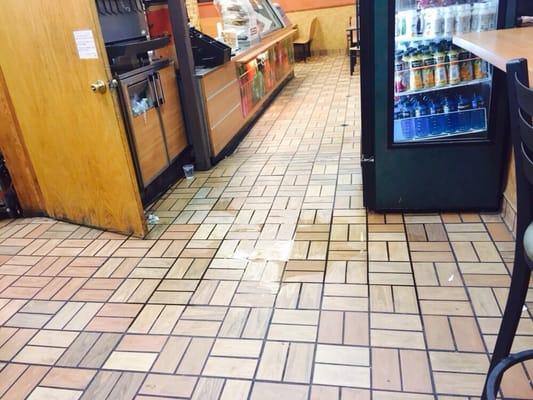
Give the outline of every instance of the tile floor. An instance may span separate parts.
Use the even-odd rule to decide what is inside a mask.
[[[301,400],[454,400],[476,399],[480,393],[506,296],[513,249],[512,237],[498,215],[456,214],[428,215],[370,215],[363,209],[359,152],[360,135],[358,77],[349,78],[346,58],[321,58],[297,67],[297,76],[276,100],[233,155],[208,172],[196,173],[196,180],[180,182],[152,210],[161,218],[145,241],[44,219],[0,221],[0,398],[5,399],[162,399],[177,398],[239,400]],[[532,399],[533,363],[513,369],[502,386],[506,398]],[[533,319],[525,309],[515,349],[533,348]]]

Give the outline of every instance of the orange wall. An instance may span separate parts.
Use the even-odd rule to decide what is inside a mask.
[[[355,5],[355,0],[274,0],[272,1],[279,3],[286,12],[290,12],[307,10],[334,7],[350,5]]]

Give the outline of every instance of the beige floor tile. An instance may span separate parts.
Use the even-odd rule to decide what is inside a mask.
[[[417,315],[395,314],[387,314],[371,313],[371,328],[376,329],[389,329],[398,330],[421,331],[422,329],[421,318]]]
[[[309,325],[318,325],[319,311],[303,310],[286,310],[276,309],[273,314],[272,321],[273,324],[286,324]]]
[[[14,359],[15,362],[25,363],[32,364],[36,364],[53,365],[61,356],[65,350],[62,348],[49,347],[35,346],[26,346],[20,351]]]
[[[453,372],[476,373],[486,373],[489,366],[489,359],[485,354],[463,353],[439,352],[430,352],[430,356],[432,368],[436,371]]]
[[[82,391],[70,390],[53,388],[37,387],[31,394],[28,398],[28,400],[48,400],[52,399],[57,400],[76,400],[80,398],[82,394]]]
[[[124,352],[114,351],[110,356],[102,368],[129,371],[148,371],[151,367],[157,357],[157,353]]]
[[[196,384],[197,378],[182,376],[149,374],[147,377],[140,390],[140,394],[175,397],[189,397],[192,395],[195,384]]]
[[[254,375],[257,364],[257,360],[240,358],[218,357],[209,357],[202,373],[205,376],[215,376],[233,378],[251,379]]]
[[[485,374],[476,374],[435,372],[434,375],[435,386],[438,393],[463,395],[464,396],[478,396],[482,391],[485,380]]]
[[[237,380],[227,380],[220,398],[220,400],[244,400],[248,399],[248,395],[250,391],[252,385],[251,381]]]
[[[374,348],[372,351],[372,389],[395,390],[399,391],[402,390],[402,386],[398,350],[394,349],[382,349]],[[408,373],[406,370],[404,373]]]
[[[402,348],[411,349],[425,349],[425,346],[423,334],[420,332],[396,331],[390,330],[383,330],[371,329],[371,342],[372,346],[377,347]]]
[[[404,350],[400,350],[400,359],[402,375],[403,390],[410,392],[432,393],[433,391],[431,379],[431,372],[427,353],[424,351]]]
[[[289,342],[276,342],[266,341],[257,372],[256,378],[260,380],[281,381],[283,377],[283,373],[289,348]]]
[[[316,350],[315,360],[317,363],[345,365],[362,366],[370,366],[369,348],[348,346],[328,345],[318,344]]]
[[[308,397],[309,388],[307,386],[290,384],[284,384],[261,382],[256,382],[253,387],[250,399],[253,400],[277,400],[281,399],[306,400]]]
[[[223,339],[217,339],[210,353],[215,356],[247,357],[258,357],[261,351],[262,345],[262,341],[256,340]]]
[[[370,387],[370,369],[366,367],[349,366],[322,364],[317,363],[314,370],[313,383],[318,384],[341,386],[366,388]]]
[[[316,340],[317,332],[317,327],[313,326],[291,325],[274,324],[270,326],[268,337],[269,340],[280,340],[302,342],[313,342]]]
[[[313,361],[313,356],[315,345],[306,343],[291,343],[288,355],[285,369],[284,380],[285,382],[304,383],[310,383]]]

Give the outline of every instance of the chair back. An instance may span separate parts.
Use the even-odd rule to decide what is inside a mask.
[[[529,88],[527,80],[523,83],[515,73],[515,82],[517,98],[518,112],[518,120],[520,126],[521,152],[520,156],[521,158],[523,171],[529,184],[533,186],[533,90]]]
[[[533,91],[529,86],[527,59],[512,60],[507,65],[507,74],[509,98],[511,132],[515,159],[517,199],[517,242],[522,244],[525,231],[533,219],[533,95]]]
[[[316,32],[318,21],[319,20],[315,17],[314,17],[311,22],[309,32],[309,40],[313,40]]]

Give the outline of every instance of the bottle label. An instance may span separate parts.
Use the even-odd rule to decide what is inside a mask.
[[[449,72],[449,83],[452,84],[456,84],[460,82],[460,72],[458,63],[453,63],[450,65]]]

